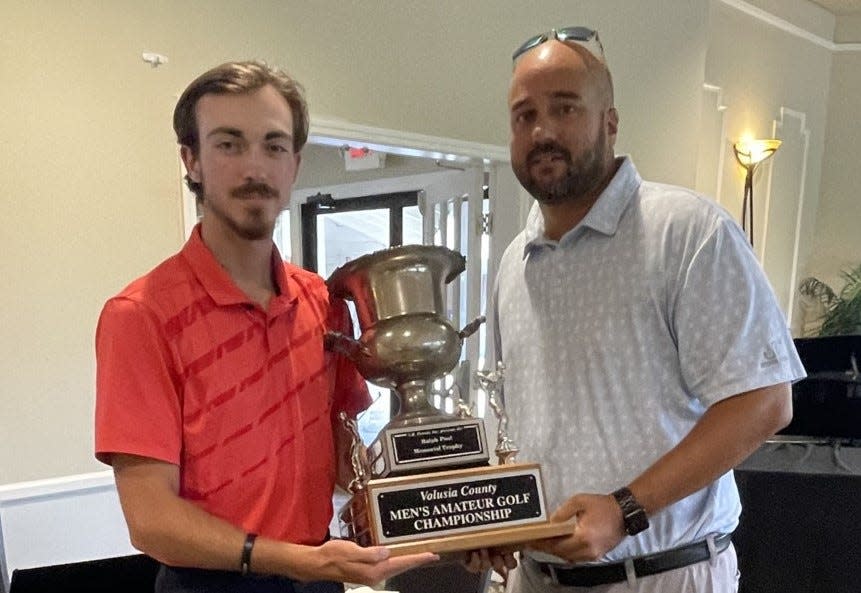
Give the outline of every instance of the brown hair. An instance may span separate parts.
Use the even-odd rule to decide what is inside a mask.
[[[208,94],[242,94],[255,91],[267,85],[274,87],[287,102],[292,112],[293,124],[293,150],[298,153],[307,141],[309,128],[308,110],[302,85],[283,71],[258,61],[227,62],[206,72],[193,81],[185,90],[176,105],[173,117],[173,125],[179,144],[189,147],[196,156],[199,152],[199,137],[196,119],[196,105],[200,98]],[[186,177],[189,187],[200,200],[202,196],[202,186]]]

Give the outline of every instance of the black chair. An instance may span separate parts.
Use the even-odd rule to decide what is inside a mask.
[[[845,441],[857,440],[861,445],[861,376],[858,371],[858,366],[861,362],[861,335],[850,335],[809,338],[795,338],[795,344],[802,362],[808,374],[808,378],[793,384],[793,420],[778,434],[785,435],[838,439]]]
[[[743,507],[740,525],[732,537],[737,550],[741,575],[740,593],[856,593],[861,589],[858,580],[861,563],[861,546],[858,539],[858,522],[861,515],[861,475],[791,473],[779,471],[754,471],[736,470],[736,476]]]
[[[400,574],[386,581],[386,589],[397,591],[401,593],[484,593],[489,585],[490,571],[480,574],[470,573],[457,561],[444,562],[421,567]]]
[[[160,565],[156,560],[141,554],[89,561],[14,570],[12,574],[9,593],[49,593],[72,592],[107,593],[153,593],[156,575]]]

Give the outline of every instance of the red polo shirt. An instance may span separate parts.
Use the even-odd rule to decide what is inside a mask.
[[[279,291],[265,310],[245,296],[203,243],[198,226],[180,253],[170,258],[105,303],[97,330],[96,457],[110,464],[110,453],[127,453],[165,461],[180,466],[180,496],[247,531],[297,543],[321,543],[331,521],[335,466],[332,420],[341,409],[354,414],[371,403],[364,381],[346,359],[323,351],[323,337],[327,328],[343,330],[350,325],[345,306],[331,306],[326,286],[319,276],[282,261],[277,249],[273,249],[273,271]]]

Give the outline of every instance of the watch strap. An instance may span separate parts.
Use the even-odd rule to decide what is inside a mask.
[[[624,527],[627,534],[633,536],[645,530],[649,527],[649,522],[645,510],[636,499],[630,489],[626,487],[622,487],[612,493],[613,497],[619,505],[622,511]]]

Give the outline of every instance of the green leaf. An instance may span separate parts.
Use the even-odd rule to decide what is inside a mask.
[[[852,269],[841,273],[845,283],[835,301],[830,304],[819,333],[819,336],[861,334],[861,263]]]

